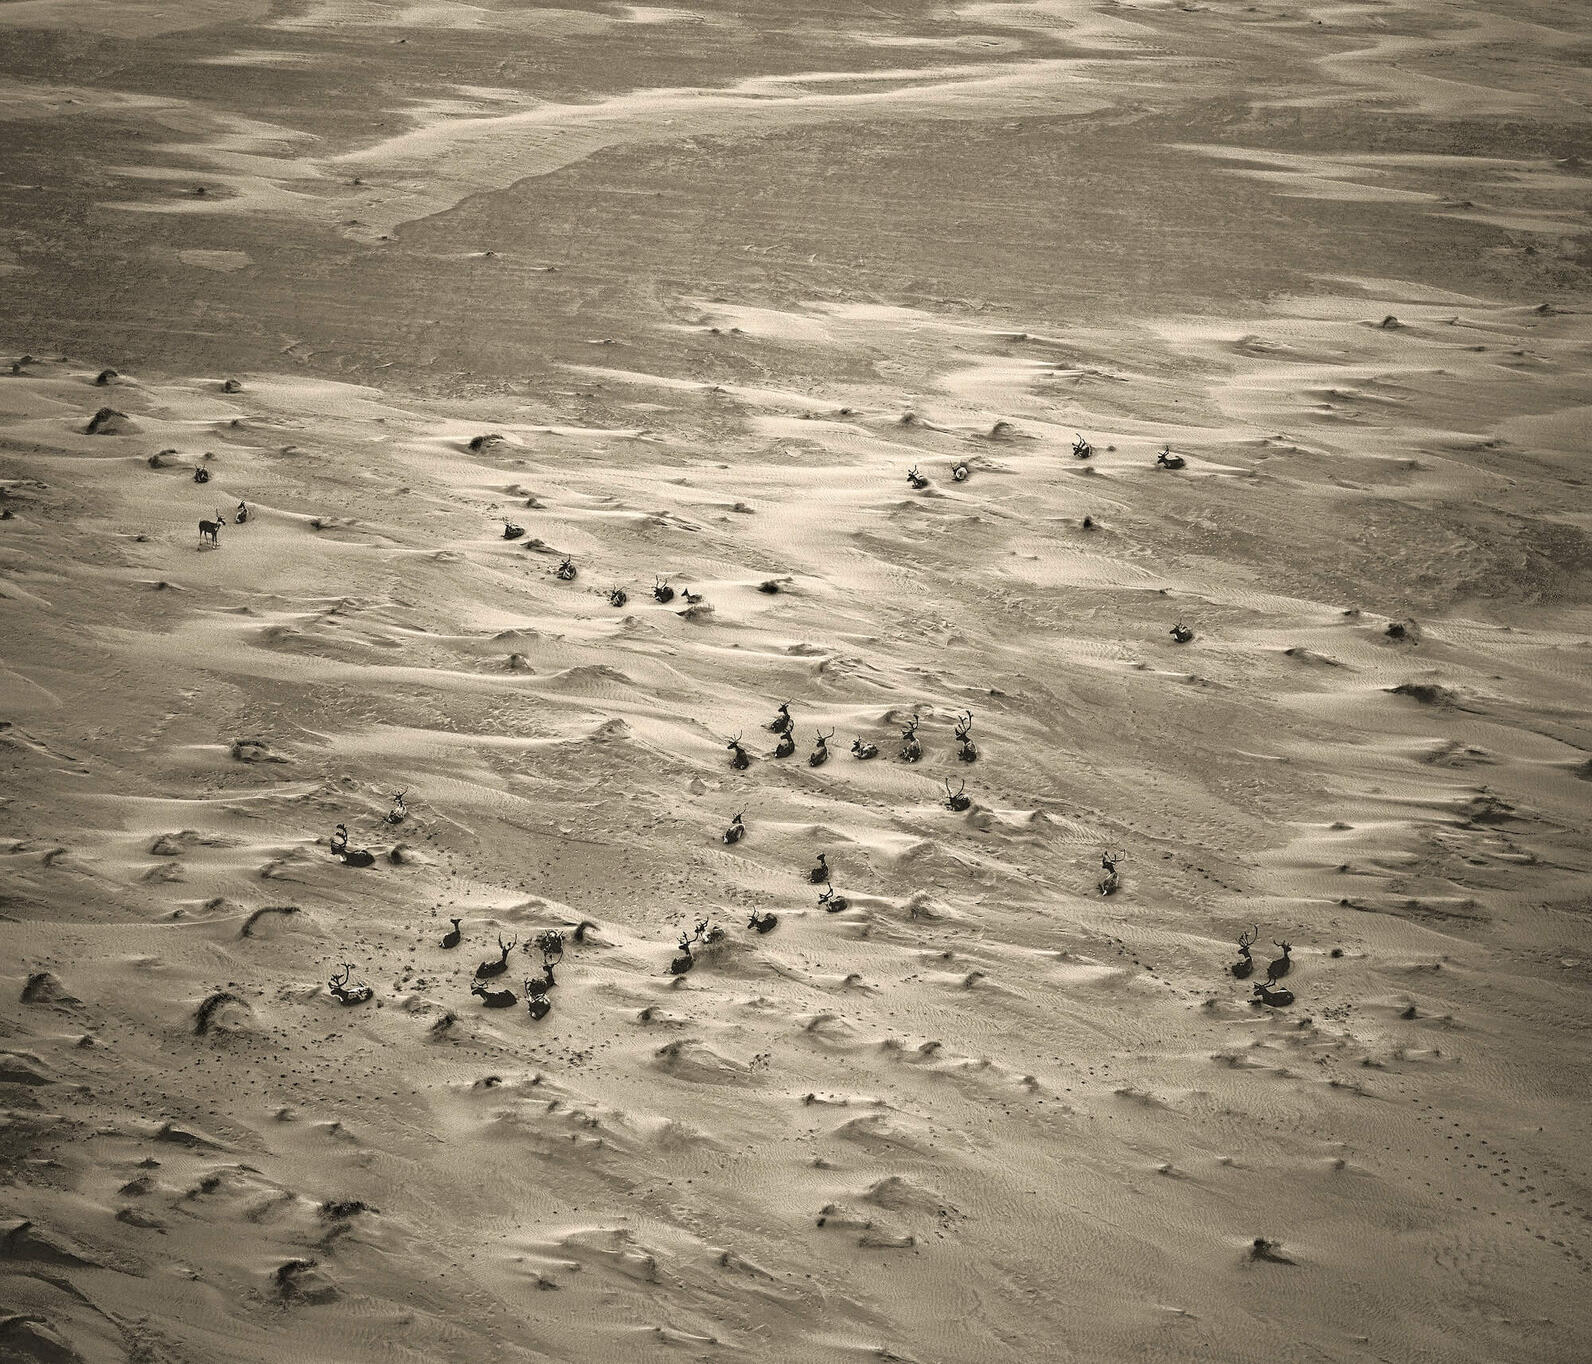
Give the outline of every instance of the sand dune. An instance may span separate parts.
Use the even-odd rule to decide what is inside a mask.
[[[0,330],[0,762],[0,1020],[0,1359],[232,1359],[1570,1360],[1586,1340],[1589,766],[1586,125],[1569,7],[1051,3],[831,9],[311,2],[153,7],[19,0],[3,7],[7,318]],[[1264,1008],[1252,988],[1286,954],[1292,1006]],[[1254,976],[1228,973],[1252,931]]]

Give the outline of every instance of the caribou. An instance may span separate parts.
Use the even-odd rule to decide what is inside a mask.
[[[900,750],[901,759],[909,763],[915,763],[921,760],[922,754],[922,748],[917,736],[917,730],[919,721],[918,716],[914,713],[913,717],[902,733],[902,746]]]
[[[367,849],[353,849],[348,846],[348,832],[345,824],[339,822],[330,841],[330,851],[341,859],[344,865],[363,868],[374,864],[375,856]]]
[[[328,991],[344,1006],[352,1006],[368,1001],[373,995],[372,987],[365,985],[349,986],[353,964],[344,963],[341,973],[335,973],[328,982]]]
[[[1268,982],[1273,983],[1289,973],[1291,969],[1291,945],[1286,942],[1278,942],[1274,940],[1274,945],[1280,947],[1283,953],[1281,957],[1273,959],[1267,966],[1267,974]]]
[[[1273,989],[1269,982],[1258,982],[1253,986],[1254,1002],[1273,1008],[1281,1008],[1290,1006],[1296,1001],[1292,991],[1285,988]]]
[[[529,1013],[534,1020],[539,1021],[547,1016],[551,1009],[551,1003],[546,996],[546,987],[544,982],[528,977],[524,982],[524,987]]]
[[[500,958],[497,962],[485,961],[477,966],[474,973],[476,980],[495,978],[507,972],[509,954],[517,944],[517,937],[505,945],[500,932],[497,939],[500,950]]]
[[[1249,977],[1253,970],[1254,964],[1250,950],[1258,937],[1258,923],[1247,933],[1241,933],[1237,943],[1239,959],[1231,965],[1230,972],[1236,979],[1244,979]]]
[[[816,737],[816,746],[808,758],[809,766],[816,768],[826,763],[830,755],[826,742],[835,735],[832,729],[827,735],[820,731],[815,731]]]
[[[978,760],[978,747],[971,737],[973,722],[973,712],[969,710],[962,713],[955,728],[955,737],[960,745],[957,756],[963,763],[971,763]]]

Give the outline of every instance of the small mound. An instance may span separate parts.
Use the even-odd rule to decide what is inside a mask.
[[[31,1314],[13,1314],[0,1317],[0,1359],[26,1361],[32,1364],[85,1364],[84,1357],[55,1332],[45,1319]]]
[[[1410,682],[1405,682],[1387,689],[1391,694],[1406,696],[1423,704],[1448,707],[1457,706],[1460,698],[1457,693],[1450,689],[1437,684]]]
[[[1515,807],[1488,792],[1484,791],[1464,803],[1460,810],[1461,817],[1468,822],[1484,824],[1500,824],[1510,822],[1515,819]]]
[[[156,838],[149,849],[151,855],[166,857],[176,857],[201,840],[199,834],[193,830],[183,830],[173,834],[164,834]]]
[[[237,761],[254,763],[259,762],[287,763],[291,760],[283,755],[275,753],[266,741],[242,738],[235,738],[231,741],[230,750],[232,758]]]
[[[1337,668],[1344,666],[1337,660],[1302,646],[1294,646],[1284,650],[1284,655],[1307,666]]]
[[[245,1021],[251,1011],[248,1004],[244,1000],[228,991],[217,991],[208,996],[198,1007],[195,1014],[195,1035],[205,1036],[212,1030],[232,1030]]]
[[[82,1002],[67,991],[57,977],[46,970],[29,975],[20,997],[23,1004],[76,1005]]]
[[[891,1175],[879,1180],[867,1189],[862,1196],[863,1201],[893,1211],[913,1210],[940,1214],[948,1209],[947,1201],[934,1192],[900,1175]]]
[[[286,917],[296,915],[301,912],[297,905],[274,905],[260,908],[251,913],[241,926],[239,937],[244,938],[254,937],[254,928],[267,916],[278,915]]]
[[[0,1052],[0,1084],[31,1086],[47,1085],[54,1082],[45,1063],[35,1054],[28,1052],[8,1052]]]
[[[659,1048],[654,1054],[657,1064],[676,1078],[703,1083],[742,1082],[750,1076],[750,1069],[746,1064],[732,1059],[699,1042],[689,1039],[682,1039]]]
[[[335,1301],[341,1296],[335,1284],[319,1267],[315,1259],[293,1259],[279,1266],[273,1276],[278,1294],[283,1300],[309,1304],[322,1304]]]
[[[124,413],[109,407],[101,407],[90,419],[85,428],[85,433],[91,435],[109,434],[113,435],[133,433],[140,428]]]

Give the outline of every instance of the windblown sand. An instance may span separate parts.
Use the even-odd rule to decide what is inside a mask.
[[[4,901],[0,908],[0,1360],[1575,1361],[1588,1352],[1592,1245],[1592,835],[1592,254],[1585,13],[1573,3],[741,5],[15,0],[0,7],[0,649]],[[471,998],[473,968],[516,941],[502,985],[522,995],[536,933],[579,923],[543,1021]],[[1258,976],[1291,943],[1293,1006],[1267,1010],[1227,970],[1253,926]],[[677,937],[705,918],[728,937],[674,976]],[[375,998],[345,1009],[325,984],[346,962]],[[822,851],[847,909],[827,914],[807,874]],[[375,865],[345,866],[328,847],[339,822]],[[778,703],[795,714],[796,754],[773,758]],[[979,760],[958,762],[953,725],[970,710]],[[1122,853],[1120,891],[1096,893],[1104,850]],[[916,714],[923,761],[896,756]]]

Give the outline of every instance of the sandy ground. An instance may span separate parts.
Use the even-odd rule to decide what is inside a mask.
[[[1592,1332],[1591,907],[1592,265],[1585,19],[1571,3],[741,5],[15,0],[0,6],[0,762],[0,1217],[0,1360],[1574,1361]],[[471,998],[472,971],[515,942],[501,985],[522,996],[544,929],[568,937],[545,1019]],[[1264,1009],[1227,969],[1253,926],[1258,974],[1290,942],[1292,1007]],[[678,935],[704,919],[728,932],[675,976]],[[374,998],[343,1008],[326,985],[345,962]],[[846,909],[827,913],[808,874],[822,851]],[[345,866],[328,846],[338,822],[375,865]],[[795,714],[795,755],[773,757],[778,703]],[[1122,853],[1120,891],[1097,893],[1103,850]],[[970,710],[978,761],[958,762],[954,724]],[[916,714],[923,760],[897,757]]]

